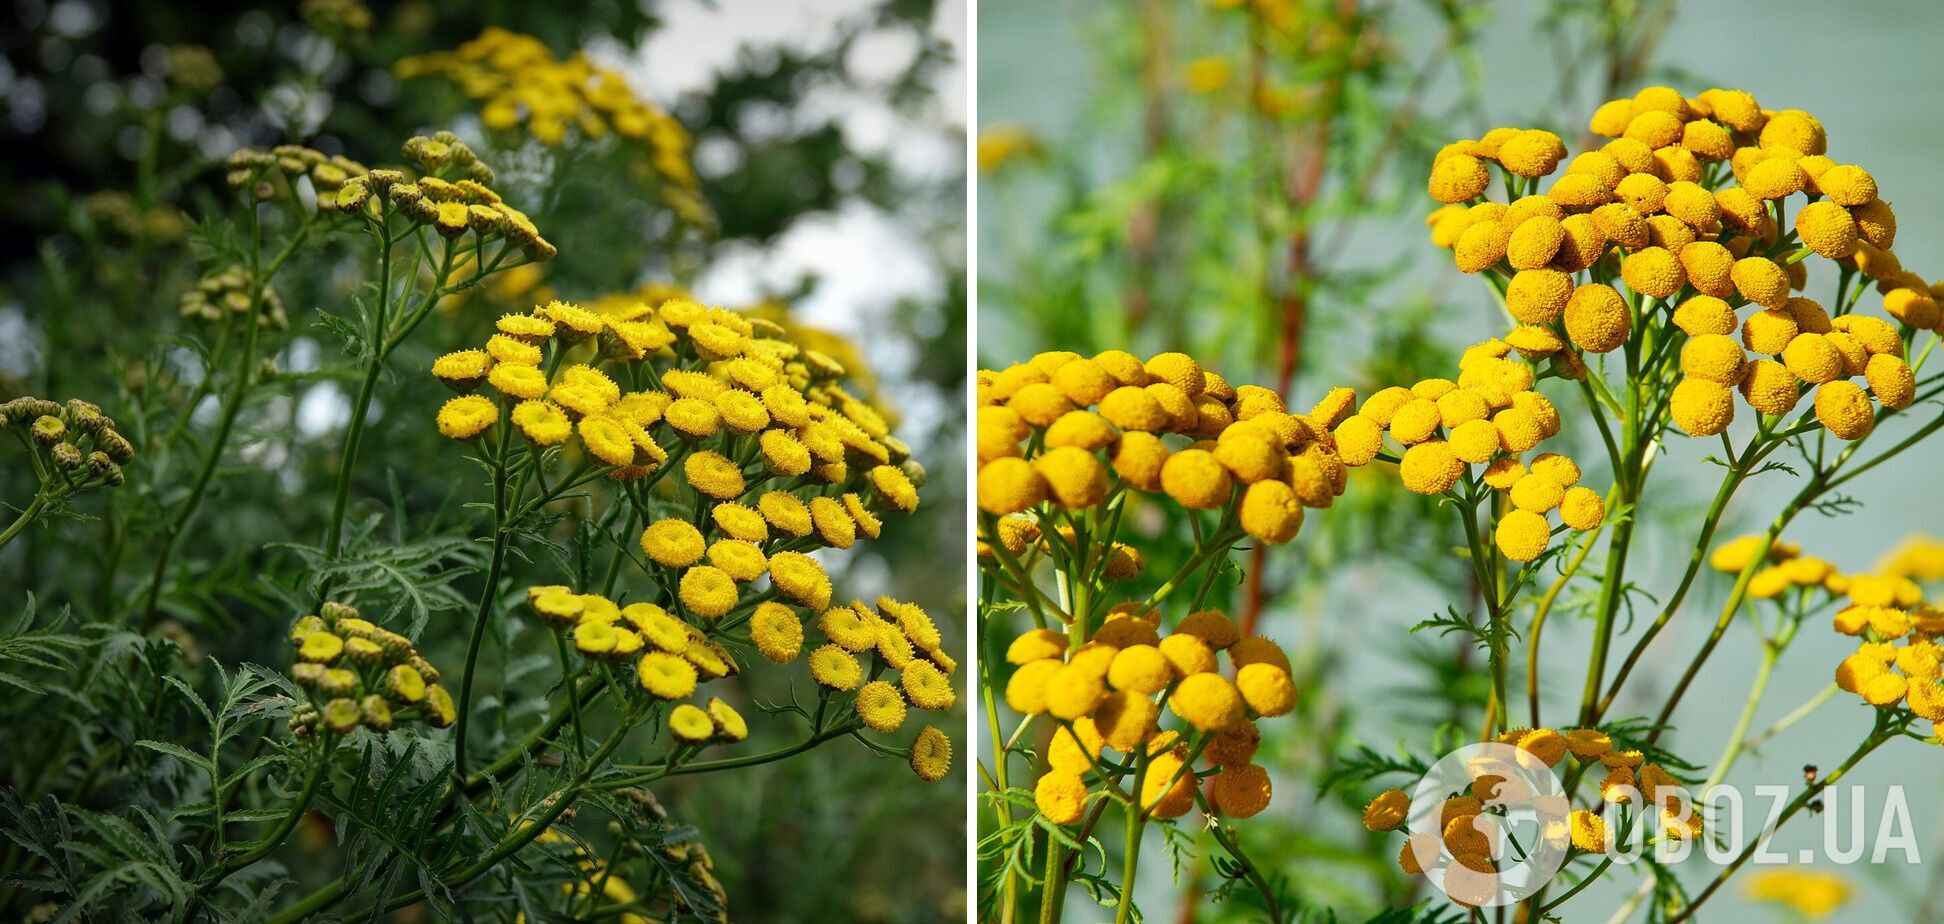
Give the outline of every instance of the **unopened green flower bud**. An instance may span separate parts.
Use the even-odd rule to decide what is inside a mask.
[[[67,433],[67,427],[60,419],[54,416],[44,414],[36,419],[32,425],[31,432],[34,439],[43,445],[52,445],[64,439]]]

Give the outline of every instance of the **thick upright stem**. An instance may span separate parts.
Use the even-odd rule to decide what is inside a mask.
[[[485,583],[481,590],[463,669],[455,737],[454,775],[461,781],[465,780],[468,731],[475,669],[486,626],[492,613],[509,539],[507,517],[509,506],[506,460],[507,431],[511,424],[503,420],[499,442],[501,446],[495,458],[493,532],[491,553]]]
[[[1144,819],[1145,814],[1130,807],[1126,813],[1126,825],[1120,893],[1115,920],[1115,924],[1129,924],[1132,918],[1133,902]]]
[[[1047,859],[1043,880],[1039,924],[1056,924],[1062,917],[1066,882],[1065,869],[1065,846],[1049,836]]]
[[[1608,551],[1608,558],[1602,585],[1593,647],[1582,695],[1581,718],[1583,724],[1592,724],[1597,718],[1598,699],[1604,680],[1604,673],[1618,609],[1622,602],[1624,571],[1634,527],[1634,518],[1631,508],[1637,500],[1637,492],[1623,478],[1619,484],[1621,504],[1628,508],[1627,516],[1617,524]]]

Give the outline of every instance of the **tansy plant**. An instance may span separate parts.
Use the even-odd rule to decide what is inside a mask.
[[[1070,883],[1079,882],[1123,922],[1131,920],[1144,830],[1151,824],[1166,826],[1171,842],[1181,834],[1178,819],[1199,807],[1230,859],[1235,882],[1246,882],[1277,917],[1277,893],[1237,840],[1229,820],[1254,816],[1269,805],[1272,786],[1267,770],[1251,762],[1260,739],[1255,722],[1289,713],[1296,705],[1288,658],[1272,640],[1243,634],[1225,614],[1202,606],[1234,549],[1245,543],[1285,544],[1297,535],[1307,508],[1328,506],[1344,487],[1346,470],[1333,437],[1314,415],[1290,414],[1274,391],[1251,385],[1234,386],[1187,355],[1168,352],[1143,361],[1121,350],[1089,358],[1058,351],[979,377],[977,433],[981,608],[987,656],[980,660],[983,706],[993,753],[980,770],[999,827],[981,841],[981,907],[989,920],[1013,920],[1022,910],[1044,922],[1060,918]],[[1124,591],[1146,568],[1139,546],[1121,540],[1136,519],[1156,516],[1194,532],[1194,550],[1174,575],[1144,597]],[[1124,828],[1119,870],[1094,869],[1098,827],[1111,809]],[[1003,629],[1023,610],[1034,626],[1014,638]]]
[[[258,384],[275,371],[262,369],[268,339],[290,325],[273,283],[278,272],[326,232],[364,232],[371,240],[368,268],[376,290],[349,319],[331,318],[347,341],[362,372],[341,449],[321,558],[328,563],[341,557],[350,485],[386,361],[411,338],[442,301],[494,274],[552,258],[556,251],[528,218],[491,188],[495,172],[455,135],[444,131],[410,138],[401,149],[408,167],[371,169],[355,161],[297,146],[239,150],[228,160],[226,182],[251,201],[252,240],[243,264],[207,274],[179,302],[183,319],[214,325],[215,342],[209,349],[212,367],[235,363],[227,384],[210,373],[197,384],[189,408],[225,384],[216,430],[203,453],[192,489],[177,505],[160,539],[146,593],[139,600],[141,630],[148,631],[158,619],[173,552],[208,491],[239,416]],[[275,205],[284,230],[283,243],[272,257],[263,253],[264,204]],[[186,414],[166,433],[165,447],[185,438],[190,417]],[[328,592],[331,574],[324,572],[322,591]]]
[[[844,390],[845,368],[827,355],[800,347],[775,324],[677,297],[660,303],[612,302],[601,312],[558,301],[500,318],[484,348],[450,353],[434,361],[431,374],[461,393],[436,411],[438,431],[471,447],[489,476],[493,527],[487,586],[480,599],[457,690],[454,779],[489,779],[519,769],[518,759],[500,758],[473,773],[467,750],[478,654],[492,620],[504,614],[497,579],[517,543],[556,501],[573,500],[563,515],[581,520],[585,540],[607,546],[605,566],[596,571],[584,556],[573,585],[530,586],[523,607],[554,639],[565,702],[529,748],[558,733],[571,738],[573,780],[543,805],[529,808],[511,849],[539,837],[583,795],[642,786],[669,776],[731,769],[791,757],[839,737],[906,760],[920,780],[936,782],[950,769],[951,740],[929,724],[896,745],[873,736],[900,733],[911,710],[949,710],[957,699],[943,634],[920,607],[881,596],[872,604],[839,600],[818,554],[879,537],[884,519],[916,510],[924,474],[878,410]],[[774,668],[804,661],[817,698],[763,706],[780,723],[794,715],[809,725],[800,742],[769,752],[696,760],[704,750],[748,738],[749,722],[727,701],[702,690],[762,661]],[[653,763],[622,762],[640,749],[618,750],[637,728],[664,752]],[[592,752],[583,743],[596,723],[607,729]],[[604,698],[612,715],[594,714]],[[664,896],[684,908],[687,896]]]
[[[25,221],[36,244],[13,255],[0,363],[0,584],[15,592],[0,614],[0,919],[196,921],[434,919],[685,921],[799,916],[951,913],[962,847],[954,788],[909,780],[949,778],[955,708],[954,645],[911,595],[947,623],[962,530],[928,528],[957,514],[926,489],[857,346],[794,322],[786,295],[724,312],[687,301],[707,259],[854,200],[894,207],[951,179],[910,186],[889,166],[862,192],[801,195],[840,168],[882,162],[849,146],[763,137],[765,160],[706,183],[688,165],[689,130],[572,44],[623,61],[654,28],[638,9],[563,32],[540,11],[499,10],[495,22],[536,28],[557,51],[532,38],[448,19],[410,23],[337,0],[257,15],[265,41],[166,50],[120,66],[46,75],[50,105],[109,93],[116,112],[50,122],[42,140],[120,137],[62,168]],[[739,66],[698,88],[691,125],[742,142],[742,128],[709,100],[768,100],[788,108],[842,84],[917,114],[948,54],[926,52],[928,64],[894,80],[852,81],[836,53]],[[950,396],[960,350],[914,329],[920,320],[952,321],[948,233],[903,258],[938,264],[937,289],[901,302],[881,333],[942,357],[897,380]],[[828,40],[892,26],[925,36],[929,10],[870,10]],[[76,38],[75,54],[152,41],[123,16]],[[957,436],[948,414],[934,421],[912,441],[949,446]],[[712,234],[705,193],[740,225]],[[746,177],[784,177],[787,195],[749,188]],[[957,229],[956,209],[932,209],[920,223]]]
[[[71,398],[65,405],[27,395],[0,404],[0,428],[9,431],[19,440],[38,485],[33,495],[0,534],[1,549],[41,517],[58,513],[70,498],[94,488],[121,486],[126,479],[121,466],[134,459],[135,449],[97,405]]]
[[[459,137],[442,132],[409,139],[399,168],[375,168],[301,147],[243,150],[229,160],[227,180],[252,213],[253,242],[214,265],[178,304],[216,370],[188,393],[190,408],[213,399],[216,426],[202,442],[185,422],[142,443],[197,452],[189,492],[168,494],[167,524],[136,607],[141,631],[177,629],[155,621],[171,574],[169,559],[208,493],[244,407],[276,370],[261,367],[291,322],[271,280],[298,256],[338,242],[369,270],[352,313],[326,321],[349,345],[350,402],[321,546],[292,546],[310,569],[301,589],[277,591],[294,611],[283,674],[253,666],[226,676],[214,704],[162,669],[174,646],[133,636],[104,655],[111,670],[158,679],[143,701],[189,701],[209,727],[204,750],[146,737],[135,745],[182,762],[205,794],[141,838],[196,847],[190,865],[138,853],[156,883],[150,909],[180,919],[235,917],[223,896],[255,878],[316,810],[350,825],[342,862],[322,868],[312,888],[240,916],[288,923],[337,909],[368,916],[425,902],[447,916],[482,877],[500,883],[512,863],[539,867],[507,885],[526,912],[628,920],[727,920],[729,896],[695,830],[671,818],[649,785],[788,759],[840,738],[904,763],[929,783],[950,772],[951,739],[909,713],[954,708],[956,662],[930,616],[915,603],[838,597],[826,564],[917,508],[925,474],[879,408],[846,388],[866,379],[772,321],[675,297],[599,299],[596,309],[555,301],[497,319],[481,346],[435,357],[424,372],[459,396],[403,411],[458,445],[445,465],[485,474],[486,531],[474,553],[464,538],[396,549],[347,522],[348,496],[393,357],[487,278],[552,259],[555,246],[495,188],[496,173]],[[17,434],[40,484],[0,547],[84,490],[120,483],[135,447],[94,404],[22,398],[0,404],[0,426]],[[27,806],[0,789],[0,807],[40,857],[74,808]],[[49,630],[0,649],[0,658],[54,667],[94,641]],[[448,562],[480,566],[484,579],[469,619],[431,629],[422,616],[462,607]],[[563,565],[556,584],[515,583],[513,568],[539,555]],[[78,867],[58,866],[37,891],[95,893]],[[419,650],[428,637],[464,643],[439,666]],[[481,654],[490,640],[503,651],[486,697]],[[287,717],[288,735],[243,735],[272,717]],[[283,788],[259,793],[254,773],[283,769]],[[574,817],[587,809],[606,821],[600,831],[576,832]],[[532,684],[536,660],[558,667],[552,686]],[[743,751],[752,730],[784,746]],[[506,704],[513,684],[531,687],[517,713]],[[774,674],[755,688],[734,679],[744,672]],[[403,583],[410,607],[383,603]],[[276,230],[274,255],[263,254],[265,225]]]
[[[699,180],[688,158],[692,139],[679,121],[654,103],[637,95],[618,71],[595,64],[581,51],[562,61],[540,39],[499,28],[489,28],[453,50],[403,58],[393,68],[399,78],[443,78],[480,104],[479,117],[486,130],[510,137],[531,138],[552,149],[614,137],[628,149],[638,151],[646,171],[632,171],[652,177],[663,202],[686,222],[700,226],[710,224],[710,215],[700,193]]]
[[[1822,124],[1805,111],[1763,109],[1747,92],[1713,89],[1692,98],[1655,86],[1598,107],[1588,130],[1608,141],[1571,157],[1559,137],[1545,130],[1504,128],[1445,146],[1434,158],[1427,190],[1442,206],[1428,218],[1434,243],[1451,251],[1458,269],[1488,281],[1509,319],[1507,332],[1467,350],[1454,389],[1434,382],[1372,396],[1333,430],[1345,462],[1395,458],[1406,487],[1456,500],[1485,612],[1471,615],[1457,608],[1427,625],[1475,635],[1487,653],[1493,684],[1481,737],[1518,745],[1561,769],[1575,806],[1570,818],[1571,857],[1561,887],[1525,898],[1525,914],[1552,914],[1611,868],[1612,839],[1638,829],[1655,837],[1694,838],[1706,824],[1684,787],[1719,783],[1746,744],[1750,721],[1775,662],[1806,615],[1848,594],[1836,627],[1869,640],[1843,667],[1837,682],[1880,708],[1861,745],[1834,770],[1813,778],[1787,809],[1791,817],[1865,756],[1937,712],[1933,630],[1915,585],[1899,576],[1845,576],[1777,540],[1804,510],[1838,513],[1854,505],[1838,489],[1931,435],[1944,421],[1930,414],[1880,448],[1869,438],[1940,391],[1938,378],[1920,376],[1941,324],[1935,290],[1895,256],[1896,217],[1866,169],[1831,158]],[[1658,612],[1635,620],[1635,530],[1648,478],[1662,459],[1708,454],[1724,471],[1676,585],[1648,596]],[[1685,695],[1738,614],[1751,612],[1763,635],[1763,662],[1739,725],[1713,769],[1688,763],[1661,748]],[[1653,641],[1676,618],[1708,562],[1734,580],[1718,616],[1652,718],[1618,717],[1614,705]],[[1531,443],[1512,386],[1550,388],[1572,418],[1589,417],[1613,484],[1602,493],[1570,486],[1581,472],[1544,455],[1521,460]],[[1543,701],[1543,675],[1560,657],[1540,657],[1542,632],[1557,604],[1584,598],[1594,629],[1577,707]],[[1412,831],[1432,849],[1399,855],[1407,874],[1437,855],[1489,886],[1504,856],[1480,856],[1462,793],[1446,804],[1444,831]],[[1777,471],[1802,482],[1764,531],[1711,550],[1728,504],[1748,480]],[[1684,891],[1667,865],[1647,863],[1632,905],[1657,895],[1655,913],[1671,923],[1689,919],[1752,854],[1753,842],[1700,891]],[[1500,439],[1490,437],[1445,403],[1469,392],[1481,398]],[[1398,830],[1400,789],[1373,800],[1364,820],[1374,830]],[[1481,499],[1460,463],[1485,463],[1484,481],[1508,490],[1502,498]],[[1508,689],[1519,646],[1524,646],[1524,702]],[[1534,480],[1545,470],[1567,471],[1556,486]],[[1542,518],[1556,509],[1568,536]],[[1601,783],[1590,797],[1578,791],[1588,778]]]
[[[1443,147],[1430,165],[1431,235],[1465,273],[1483,277],[1505,311],[1506,329],[1462,352],[1453,375],[1358,394],[1333,388],[1305,414],[1288,414],[1276,393],[1231,387],[1184,357],[1048,354],[981,378],[979,427],[983,623],[989,631],[1026,613],[1040,622],[982,674],[994,754],[984,772],[1000,830],[985,841],[987,916],[1008,920],[1037,887],[1042,920],[1058,918],[1070,879],[1127,915],[1142,825],[1200,802],[1219,841],[1236,855],[1228,878],[1251,885],[1273,917],[1298,913],[1238,850],[1227,818],[1259,810],[1270,781],[1226,744],[1287,705],[1279,674],[1197,601],[1171,613],[1178,589],[1203,595],[1233,543],[1289,541],[1305,507],[1328,506],[1350,468],[1393,465],[1406,489],[1439,498],[1460,524],[1475,597],[1418,626],[1476,639],[1490,690],[1476,738],[1522,747],[1564,777],[1570,804],[1556,836],[1572,850],[1560,882],[1523,899],[1525,915],[1552,914],[1611,869],[1614,837],[1695,840],[1708,821],[1687,787],[1720,781],[1740,751],[1762,684],[1805,613],[1853,590],[1836,628],[1867,639],[1837,679],[1878,710],[1859,747],[1790,802],[1791,817],[1863,758],[1936,710],[1934,622],[1907,580],[1845,577],[1789,555],[1777,539],[1805,510],[1839,514],[1855,505],[1839,489],[1944,427],[1937,415],[1894,426],[1944,387],[1921,373],[1943,323],[1936,289],[1897,260],[1895,215],[1866,169],[1831,158],[1822,125],[1805,111],[1764,109],[1744,91],[1651,89],[1600,106],[1589,129],[1607,141],[1575,156],[1548,130],[1503,128]],[[1765,529],[1713,557],[1733,588],[1652,716],[1615,715],[1625,684],[1698,583],[1731,500],[1748,480],[1778,472],[1801,482]],[[1736,736],[1711,771],[1664,746],[1687,691],[1739,614],[1777,597],[1776,611],[1762,616],[1765,664]],[[1630,572],[1646,550],[1634,541],[1648,478],[1664,458],[1709,455],[1724,471],[1674,587],[1648,592]],[[1450,793],[1436,831],[1412,831],[1397,862],[1411,876],[1435,856],[1454,902],[1482,903],[1508,857],[1475,837],[1474,819],[1502,810],[1488,791]],[[1196,546],[1185,566],[1142,600],[1114,600],[1114,583],[1140,574],[1140,551],[1117,541],[1123,522],[1157,522],[1150,506],[1187,518]],[[1577,704],[1547,702],[1542,633],[1554,609],[1584,610],[1593,629]],[[1700,891],[1683,891],[1672,866],[1639,864],[1640,892],[1667,922],[1688,920],[1742,864],[1736,862]],[[1129,827],[1118,877],[1094,865],[1112,854],[1092,833],[1108,807],[1121,805]],[[1448,746],[1421,758],[1345,761],[1331,783],[1423,769]],[[1373,831],[1406,830],[1408,797],[1394,789],[1373,799],[1364,820]],[[1589,465],[1545,444],[1569,427],[1598,441]],[[1159,762],[1188,785],[1156,792],[1143,771]],[[1001,726],[1000,693],[1020,724]]]

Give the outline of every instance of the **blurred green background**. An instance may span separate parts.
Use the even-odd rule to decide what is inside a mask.
[[[1294,408],[1307,408],[1332,385],[1378,386],[1449,373],[1461,348],[1504,329],[1489,290],[1457,273],[1423,228],[1425,170],[1438,145],[1501,125],[1550,128],[1583,150],[1587,117],[1599,101],[1663,82],[1692,94],[1713,86],[1748,89],[1767,107],[1809,109],[1827,126],[1832,157],[1866,165],[1898,210],[1908,262],[1922,275],[1944,272],[1944,190],[1935,177],[1940,130],[1917,95],[1944,75],[1930,44],[1944,29],[1944,5],[1908,0],[1835,8],[1806,0],[1430,2],[1261,1],[1261,27],[1235,3],[988,0],[979,6],[979,365],[996,369],[1045,349],[1185,350],[1234,381],[1281,387]],[[1358,915],[1399,896],[1394,842],[1363,835],[1353,813],[1377,787],[1318,800],[1317,781],[1353,746],[1425,748],[1441,701],[1483,702],[1482,682],[1453,642],[1406,631],[1457,598],[1467,574],[1431,505],[1401,491],[1388,472],[1360,471],[1335,509],[1314,512],[1297,542],[1236,576],[1230,612],[1257,616],[1317,691],[1292,723],[1264,722],[1266,765],[1278,769],[1276,802],[1241,828],[1258,857],[1275,857],[1302,897]],[[1850,778],[1869,788],[1873,826],[1887,786],[1903,783],[1925,864],[1845,867],[1854,897],[1835,919],[1934,921],[1944,912],[1944,798],[1933,783],[1942,754],[1906,740]],[[1934,531],[1944,501],[1925,489],[1939,449],[1911,451],[1856,487],[1862,510],[1840,519],[1804,518],[1784,537],[1848,570],[1866,569],[1906,533]],[[1676,438],[1650,493],[1639,579],[1650,592],[1669,592],[1691,548],[1692,523],[1718,478],[1701,448]],[[1747,625],[1735,626],[1677,717],[1672,749],[1699,764],[1713,764],[1756,670],[1759,643]],[[1834,766],[1868,730],[1868,707],[1843,696],[1736,766],[1730,784],[1799,784],[1804,763]],[[1653,710],[1712,623],[1729,583],[1710,573],[1643,663],[1615,715]],[[1815,619],[1781,662],[1754,728],[1763,728],[1824,688],[1845,646]],[[1150,918],[1192,919],[1178,892],[1211,881],[1191,868],[1176,885],[1166,864],[1144,864],[1141,903]],[[1779,477],[1752,483],[1731,505],[1723,538],[1763,525],[1796,486]],[[1560,699],[1583,670],[1589,624],[1555,623],[1545,639]],[[1707,921],[1791,920],[1789,911],[1749,902],[1733,887],[1707,909]],[[1567,920],[1602,922],[1634,882],[1627,875],[1576,898]],[[1775,842],[1786,853],[1823,844],[1821,821],[1797,820]],[[1584,463],[1602,456],[1570,419],[1562,447]],[[1245,912],[1202,904],[1193,920],[1246,919]],[[1179,538],[1152,536],[1161,575]],[[1695,882],[1715,871],[1697,858],[1685,869]],[[1609,477],[1589,464],[1590,484]]]
[[[835,563],[838,592],[918,601],[953,639],[963,637],[965,293],[965,4],[948,0],[855,0],[799,6],[760,2],[595,0],[566,7],[505,2],[110,3],[105,0],[27,0],[0,14],[0,306],[0,400],[21,393],[92,399],[124,426],[169,427],[200,370],[196,329],[176,316],[176,298],[206,269],[192,226],[227,209],[221,162],[239,146],[299,142],[376,166],[393,163],[407,135],[447,127],[470,139],[561,253],[539,278],[477,294],[435,317],[390,363],[351,494],[354,541],[408,545],[484,530],[462,505],[486,498],[487,487],[430,421],[447,392],[425,372],[435,355],[482,342],[494,318],[547,295],[584,302],[646,284],[684,286],[708,303],[751,308],[826,332],[856,359],[929,476],[922,509]],[[367,244],[349,237],[277,281],[292,327],[274,338],[275,361],[169,571],[161,605],[188,677],[203,677],[202,658],[285,664],[290,590],[305,580],[301,558],[278,543],[319,541],[356,370],[318,313],[346,314]],[[804,758],[661,787],[657,793],[711,850],[736,919],[907,921],[957,918],[964,905],[963,770],[927,787],[901,762],[837,743]],[[707,216],[674,214],[635,152],[593,141],[557,151],[482,130],[475,103],[439,79],[398,80],[391,68],[401,57],[451,49],[492,25],[536,36],[563,58],[578,50],[625,74],[636,93],[671,112],[688,132]],[[68,518],[34,529],[0,554],[0,613],[12,616],[35,594],[45,615],[69,608],[76,623],[119,623],[147,584],[154,514],[182,498],[194,460],[137,457],[127,487],[86,497]],[[0,717],[0,784],[65,796],[80,788],[96,750],[126,746],[130,727],[80,700],[7,697]],[[535,636],[518,636],[504,658],[496,634],[484,657],[484,707],[515,716],[532,707]],[[419,642],[436,663],[455,663],[463,650],[467,614],[434,609]],[[154,793],[111,755],[100,799],[145,803]],[[539,549],[513,580],[545,584],[565,577],[554,556]],[[473,597],[478,578],[454,559],[432,562],[427,573]],[[0,500],[25,503],[33,473],[0,462]],[[70,733],[83,744],[28,772],[41,752],[16,745]],[[758,719],[751,749],[770,749],[801,734]],[[321,859],[291,873],[305,889],[335,872]],[[140,523],[125,545],[106,542],[114,523]],[[931,717],[957,740],[964,711]],[[360,602],[393,615],[399,601],[379,592]],[[213,400],[189,411],[204,429],[217,411]],[[771,700],[785,690],[759,684],[741,694]]]

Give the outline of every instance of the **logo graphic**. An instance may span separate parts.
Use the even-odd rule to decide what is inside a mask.
[[[1563,865],[1570,845],[1569,803],[1560,780],[1546,764],[1531,753],[1510,745],[1489,742],[1469,745],[1447,754],[1431,767],[1412,792],[1408,825],[1411,833],[1404,857],[1452,900],[1473,907],[1498,907],[1522,901],[1547,884]]]

